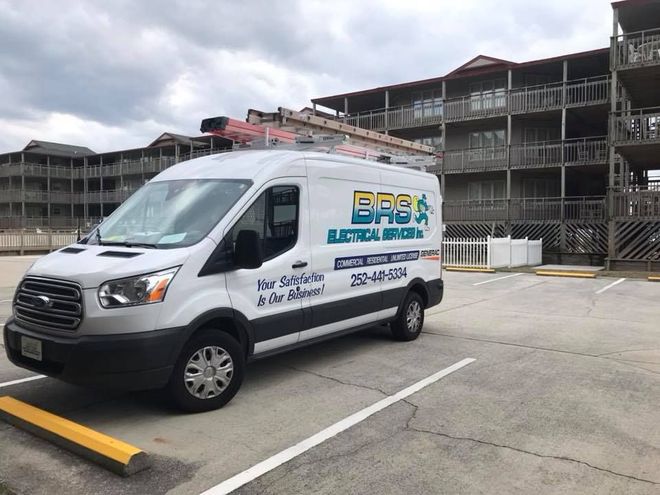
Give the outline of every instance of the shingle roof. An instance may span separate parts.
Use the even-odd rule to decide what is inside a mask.
[[[97,154],[94,151],[86,147],[36,140],[31,140],[22,151],[33,153],[69,157],[79,157]]]

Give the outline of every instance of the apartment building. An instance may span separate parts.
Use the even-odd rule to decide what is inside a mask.
[[[444,196],[444,213],[448,237],[484,237],[488,235],[542,238],[547,260],[601,264],[622,268],[660,269],[660,177],[653,172],[660,169],[660,135],[657,127],[660,109],[660,0],[630,0],[613,3],[613,34],[610,47],[521,63],[480,55],[442,77],[421,80],[313,99],[313,110],[321,107],[335,111],[335,118],[352,125],[435,146],[439,159],[436,169]]]
[[[215,136],[190,137],[171,133],[164,133],[144,148],[116,151],[105,153],[96,153],[89,148],[42,141],[30,141],[22,150],[0,155],[0,229],[6,229],[32,227],[62,229],[75,228],[87,228],[112,212],[122,202],[147,181],[161,171],[178,162],[231,148],[233,141]]]

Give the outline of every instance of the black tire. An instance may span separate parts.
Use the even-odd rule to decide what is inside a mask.
[[[195,335],[185,345],[174,367],[168,386],[170,395],[176,405],[181,409],[188,412],[202,412],[220,408],[230,401],[238,391],[242,383],[245,370],[245,358],[240,344],[230,335],[217,329],[206,329]],[[196,373],[199,368],[201,375]]]
[[[411,291],[406,297],[400,311],[395,320],[390,323],[390,327],[394,338],[400,341],[411,341],[417,339],[422,330],[424,321],[424,304],[422,298],[418,293]]]

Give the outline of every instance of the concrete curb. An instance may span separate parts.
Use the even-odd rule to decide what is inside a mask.
[[[0,397],[0,417],[9,423],[100,465],[113,472],[125,477],[148,468],[150,464],[147,454],[140,449],[124,442],[93,430],[69,420],[55,415],[8,396]]]

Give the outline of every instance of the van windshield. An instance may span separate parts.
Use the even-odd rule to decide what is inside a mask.
[[[206,236],[251,185],[250,180],[208,179],[187,179],[148,183],[137,191],[94,231],[87,238],[87,244],[138,246],[158,248],[175,248],[189,246],[196,243]]]

